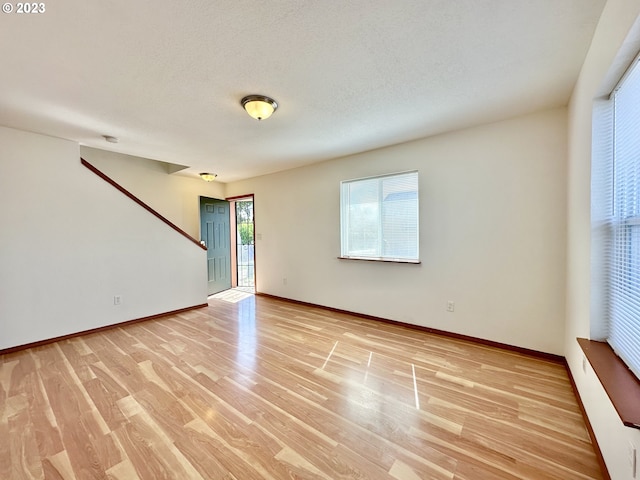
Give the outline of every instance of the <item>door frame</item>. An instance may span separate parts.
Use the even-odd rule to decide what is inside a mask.
[[[254,269],[254,289],[256,293],[258,292],[257,277],[256,229],[255,224],[256,213],[255,204],[255,195],[252,193],[248,194],[235,196],[225,198],[230,204],[230,231],[233,231],[231,240],[234,247],[231,253],[231,258],[232,284],[232,288],[237,287],[237,277],[238,273],[237,262],[237,243],[236,239],[237,235],[236,212],[236,208],[235,203],[238,201],[251,199],[253,203],[253,243],[254,247],[253,251]]]

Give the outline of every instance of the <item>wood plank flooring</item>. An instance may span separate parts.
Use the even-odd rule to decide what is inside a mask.
[[[225,298],[209,299],[210,307],[0,356],[0,479],[330,479],[449,479],[466,480],[521,479],[602,479],[599,468],[564,367],[548,361],[387,324],[237,292]]]

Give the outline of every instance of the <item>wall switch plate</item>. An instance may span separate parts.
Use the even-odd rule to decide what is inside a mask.
[[[447,312],[454,312],[455,308],[455,304],[454,301],[448,301],[447,304]]]
[[[287,277],[283,278],[283,285],[287,285],[287,278],[285,278]]]
[[[582,367],[583,373],[585,373],[586,375],[587,367],[587,361],[586,356],[583,355],[582,362]]]
[[[122,296],[120,295],[115,295],[113,299],[114,306],[115,305],[121,305],[122,303]]]

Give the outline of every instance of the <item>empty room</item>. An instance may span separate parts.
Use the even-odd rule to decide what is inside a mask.
[[[413,0],[361,2],[104,1],[65,0],[54,2],[3,2],[0,29],[0,479],[456,479],[629,479],[640,478],[640,194],[640,3],[636,0]]]

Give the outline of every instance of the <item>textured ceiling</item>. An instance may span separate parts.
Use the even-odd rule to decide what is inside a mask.
[[[0,125],[76,140],[79,144],[190,166],[181,173],[217,172],[222,183],[406,141],[567,103],[605,0],[374,0],[326,1],[277,0],[266,2],[242,0],[60,0],[46,2],[44,14],[0,14]],[[253,93],[271,95],[281,106],[271,119],[259,122],[249,117],[238,103],[244,95]],[[102,135],[119,136],[119,144],[106,143]]]

